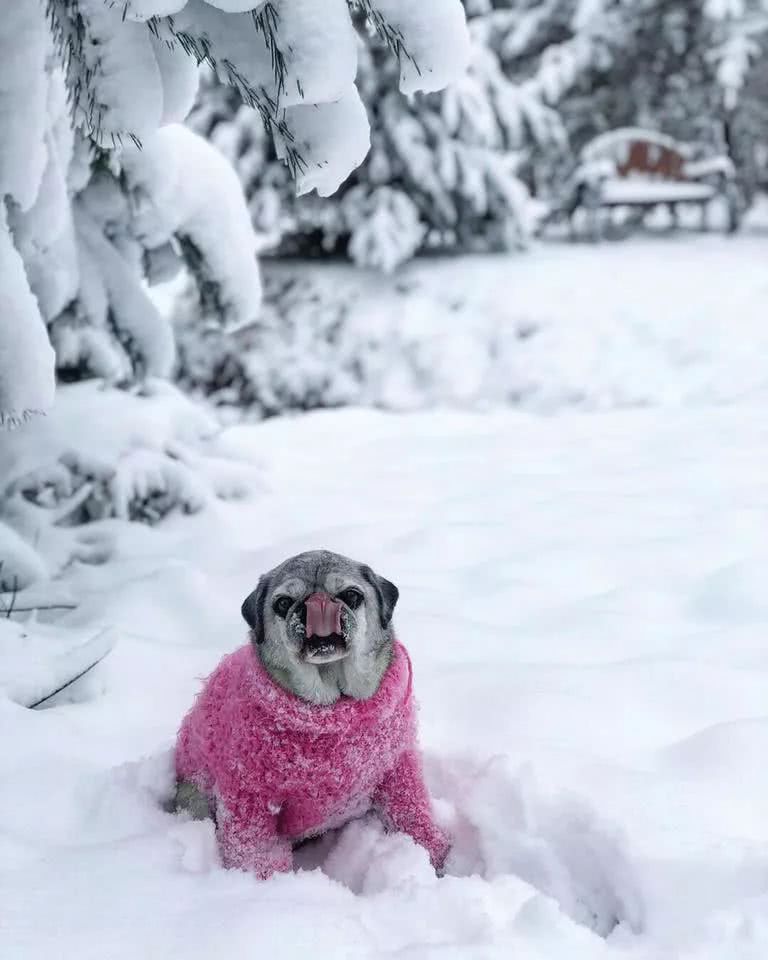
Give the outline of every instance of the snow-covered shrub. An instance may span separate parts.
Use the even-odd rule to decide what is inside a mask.
[[[358,400],[364,377],[362,363],[365,341],[349,324],[350,291],[343,287],[337,291],[309,275],[266,268],[264,272],[265,298],[260,322],[231,334],[204,320],[195,289],[189,287],[176,306],[179,352],[179,382],[191,393],[206,396],[222,408],[268,417],[285,412],[344,405]]]
[[[3,480],[0,486],[0,591],[26,588],[39,579],[51,579],[73,562],[98,563],[108,560],[113,552],[113,529],[107,521],[115,519],[154,523],[174,512],[196,512],[214,499],[243,496],[258,485],[252,468],[217,456],[214,442],[220,427],[206,411],[163,381],[149,381],[135,390],[115,390],[95,380],[60,387],[55,407],[47,417],[36,419],[3,439]]]
[[[497,382],[496,370],[509,363],[515,337],[512,329],[502,345],[497,316],[467,318],[460,301],[422,289],[418,278],[391,278],[371,269],[365,272],[340,264],[314,265],[306,261],[266,262],[264,270],[264,323],[229,334],[204,323],[194,291],[180,298],[176,306],[181,386],[193,393],[208,396],[227,418],[272,416],[287,412],[352,405],[367,405],[406,411],[436,405],[478,406],[495,398],[489,384]]]
[[[404,99],[398,91],[398,72],[382,42],[361,43],[358,85],[371,122],[371,150],[365,162],[350,175],[329,203],[311,196],[295,196],[294,186],[275,154],[272,144],[232,94],[205,81],[189,123],[218,146],[236,167],[245,188],[254,222],[280,253],[311,255],[345,254],[361,265],[389,271],[424,249],[509,249],[524,243],[528,233],[528,193],[517,173],[522,149],[533,139],[542,144],[559,135],[545,104],[517,90],[502,73],[496,52],[483,40],[483,16],[470,17],[471,58],[468,72],[442,93],[421,93]]]

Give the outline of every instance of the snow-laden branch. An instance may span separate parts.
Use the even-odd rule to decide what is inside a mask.
[[[48,409],[52,403],[54,392],[54,354],[35,298],[32,293],[21,257],[14,245],[8,226],[4,206],[0,201],[0,426],[16,426],[31,415]]]
[[[219,320],[224,327],[235,327],[251,323],[257,318],[261,300],[261,283],[256,256],[257,238],[242,196],[242,188],[233,168],[216,148],[184,126],[171,124],[158,131],[141,149],[125,150],[123,166],[133,212],[133,227],[139,240],[148,249],[159,248],[173,237],[189,241],[200,256],[195,266],[201,273],[198,282],[216,285]]]
[[[360,0],[261,0],[18,0],[3,11],[0,33],[0,293],[0,422],[14,424],[51,406],[55,357],[46,337],[47,324],[66,370],[121,380],[134,376],[168,374],[173,361],[172,335],[141,288],[142,275],[156,251],[175,246],[218,291],[217,308],[225,325],[251,323],[258,312],[260,292],[255,239],[233,175],[209,148],[165,127],[184,120],[196,95],[198,65],[204,62],[260,114],[301,192],[332,193],[364,158],[370,143],[368,119],[355,85],[360,41],[353,20],[363,14],[388,41],[399,60],[402,91],[434,90],[461,75],[469,59],[469,44],[461,0]],[[121,173],[119,151],[143,144],[145,153],[127,152]],[[133,202],[140,195],[146,202],[138,214]]]

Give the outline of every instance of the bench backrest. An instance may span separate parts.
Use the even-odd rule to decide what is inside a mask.
[[[638,174],[666,180],[686,181],[685,165],[691,150],[671,138],[658,133],[637,128],[622,128],[600,136],[588,144],[582,152],[582,162],[589,163],[607,161],[614,165],[617,175],[622,178]]]
[[[685,159],[678,151],[646,141],[637,140],[630,143],[629,148],[629,154],[626,160],[617,164],[617,173],[622,177],[626,177],[636,173],[659,176],[664,179],[675,180],[685,179],[683,172]]]

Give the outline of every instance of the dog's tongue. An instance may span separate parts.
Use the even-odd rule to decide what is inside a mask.
[[[341,617],[341,604],[324,593],[316,593],[306,598],[306,636],[326,637],[332,634],[342,634]]]

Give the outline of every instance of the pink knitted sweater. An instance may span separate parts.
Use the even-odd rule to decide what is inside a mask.
[[[449,847],[447,836],[435,822],[423,778],[417,740],[410,660],[404,647],[396,642],[393,659],[373,697],[362,702],[344,696],[332,706],[316,706],[301,700],[273,682],[249,643],[226,657],[207,680],[181,727],[176,748],[177,777],[190,780],[216,800],[217,832],[224,865],[251,871],[261,878],[292,868],[292,844],[336,827],[374,808],[388,828],[406,833],[428,850],[434,867],[441,868]]]

